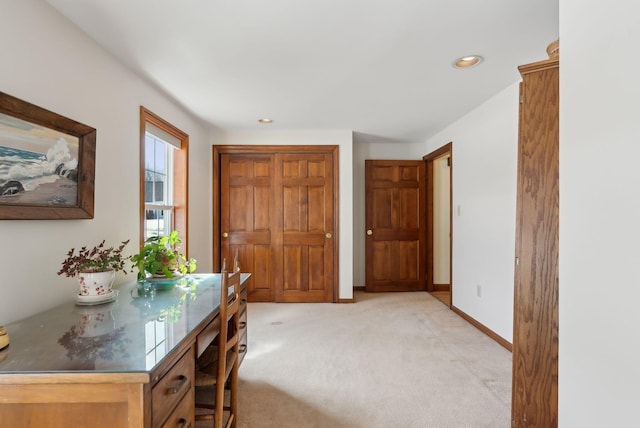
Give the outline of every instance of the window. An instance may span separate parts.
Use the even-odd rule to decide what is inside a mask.
[[[187,255],[187,207],[188,135],[143,107],[141,107],[141,140],[140,207],[141,227],[140,237],[141,243],[149,237],[168,234],[172,230],[178,230],[183,241],[183,250]]]
[[[145,166],[144,189],[145,216],[143,232],[144,239],[151,236],[168,235],[173,228],[172,215],[174,210],[173,205],[173,153],[176,148],[147,129],[145,133]]]

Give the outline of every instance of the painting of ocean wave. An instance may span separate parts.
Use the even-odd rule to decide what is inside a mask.
[[[77,187],[79,138],[26,121],[0,113],[0,204],[26,204],[72,206],[77,205]]]

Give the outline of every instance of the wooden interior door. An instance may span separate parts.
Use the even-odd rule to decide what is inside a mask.
[[[269,302],[274,300],[272,241],[273,205],[273,156],[269,154],[263,155],[237,154],[223,154],[220,158],[221,180],[221,211],[220,215],[222,236],[221,243],[221,258],[226,258],[228,263],[232,261],[237,250],[242,271],[252,273],[247,283],[248,300]]]
[[[333,167],[331,154],[292,153],[275,155],[276,182],[275,187],[275,202],[277,209],[277,218],[274,225],[277,232],[275,244],[277,249],[276,262],[276,302],[329,302],[333,300],[333,256],[334,238],[333,199]]]
[[[237,250],[242,271],[251,273],[247,288],[249,301],[306,302],[332,302],[338,300],[337,260],[337,193],[336,184],[337,146],[213,146],[214,178],[213,187],[214,225],[214,270],[219,270],[222,259],[232,260]]]
[[[366,283],[365,287],[367,291],[412,291],[425,290],[425,268],[424,263],[426,254],[425,237],[425,195],[424,162],[412,160],[365,160],[366,212]]]

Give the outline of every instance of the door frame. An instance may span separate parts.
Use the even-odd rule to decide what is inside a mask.
[[[434,283],[433,279],[434,265],[433,244],[434,238],[433,223],[434,199],[433,176],[434,178],[433,165],[435,160],[445,155],[449,156],[450,162],[449,175],[450,173],[449,198],[449,223],[450,227],[449,234],[449,273],[450,291],[451,297],[449,307],[453,306],[452,248],[453,225],[452,204],[452,190],[453,184],[452,179],[453,173],[452,142],[450,142],[422,157],[425,164],[426,196],[426,212],[424,213],[426,217],[426,281],[427,291],[430,292],[434,291]]]
[[[257,154],[280,153],[328,153],[332,155],[333,169],[333,195],[334,243],[332,256],[333,260],[333,279],[332,300],[334,304],[340,302],[339,295],[339,239],[340,235],[339,198],[339,146],[335,145],[212,145],[212,246],[212,264],[214,273],[221,270],[221,226],[220,222],[221,202],[221,174],[220,159],[223,154]]]

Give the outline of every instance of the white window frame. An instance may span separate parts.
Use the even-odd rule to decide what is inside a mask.
[[[146,185],[145,188],[144,202],[145,208],[145,222],[143,232],[143,238],[146,239],[153,235],[146,233],[149,231],[148,224],[148,219],[146,219],[146,212],[150,210],[168,212],[169,216],[169,224],[165,224],[161,232],[166,235],[174,229],[174,177],[173,179],[174,171],[174,156],[175,145],[166,141],[155,133],[147,129],[145,132],[145,144],[146,142],[146,137],[150,137],[164,144],[165,156],[165,167],[166,171],[163,189],[163,198],[165,204],[150,203],[146,202]],[[146,158],[145,161],[145,173],[150,170],[146,168]],[[157,174],[156,169],[151,172]]]
[[[140,105],[140,222],[140,246],[145,242],[146,216],[147,209],[164,209],[171,216],[168,231],[177,230],[182,240],[182,249],[185,255],[188,256],[188,157],[189,136],[173,125]],[[151,203],[147,204],[145,199],[146,185],[146,142],[147,132],[157,139],[177,148],[171,153],[173,158],[167,169],[167,181],[165,185],[172,188],[171,199],[163,204]]]

